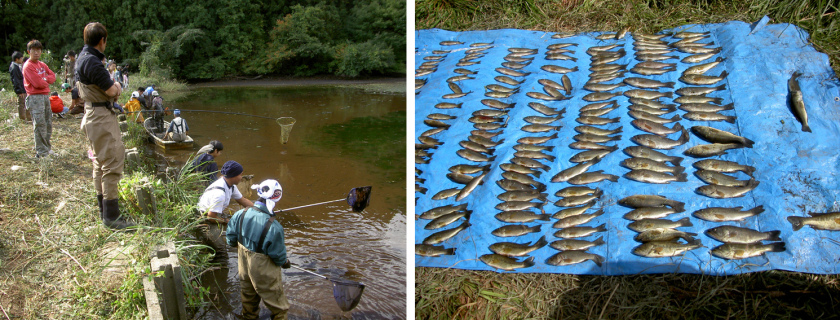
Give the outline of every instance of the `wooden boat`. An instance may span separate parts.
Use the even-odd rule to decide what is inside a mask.
[[[181,142],[178,142],[170,140],[164,140],[165,131],[168,127],[170,123],[169,121],[164,121],[164,132],[157,132],[156,128],[154,128],[153,122],[151,118],[147,118],[143,124],[146,131],[154,141],[157,146],[162,148],[165,150],[171,150],[192,148],[194,143],[193,139],[187,135],[185,140]]]

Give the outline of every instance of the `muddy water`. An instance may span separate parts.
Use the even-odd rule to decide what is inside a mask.
[[[196,145],[193,150],[168,152],[162,155],[170,165],[181,165],[202,145],[214,139],[224,143],[224,151],[216,160],[220,167],[226,160],[235,160],[243,165],[245,175],[254,175],[252,184],[270,178],[277,179],[283,187],[283,197],[274,210],[345,198],[352,187],[372,186],[370,206],[362,213],[353,212],[344,201],[300,209],[277,215],[286,232],[286,244],[291,262],[326,275],[364,283],[367,287],[358,306],[350,312],[342,312],[335,301],[329,281],[292,269],[283,272],[284,289],[291,305],[289,319],[332,319],[343,318],[366,319],[385,319],[406,318],[406,275],[405,120],[405,84],[401,82],[395,86],[404,88],[397,92],[371,91],[367,86],[249,87],[193,88],[191,93],[178,101],[169,102],[170,107],[181,109]],[[201,278],[211,293],[213,305],[198,311],[196,316],[201,319],[236,319],[241,312],[235,250],[230,248],[227,267],[207,273]],[[272,117],[292,117],[296,120],[287,144],[280,144],[281,129],[275,120],[190,110],[233,112]],[[239,188],[251,200],[258,199],[255,193],[248,194],[242,183]],[[232,200],[232,208],[239,209]]]

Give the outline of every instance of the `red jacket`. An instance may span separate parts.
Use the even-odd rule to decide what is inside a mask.
[[[59,113],[63,112],[64,108],[64,104],[62,99],[58,96],[50,96],[49,98],[51,106],[51,109],[53,113]]]
[[[23,69],[24,87],[27,95],[44,94],[50,94],[49,84],[55,83],[56,78],[55,73],[44,63],[40,61],[35,62],[30,59],[24,64]]]

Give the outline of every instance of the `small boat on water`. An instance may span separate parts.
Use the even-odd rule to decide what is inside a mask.
[[[192,148],[194,143],[193,139],[187,135],[185,140],[180,142],[169,140],[164,140],[165,131],[168,127],[170,123],[169,121],[164,121],[163,131],[159,132],[155,127],[151,118],[147,118],[144,122],[143,125],[146,131],[154,141],[157,146],[167,150],[183,149]]]

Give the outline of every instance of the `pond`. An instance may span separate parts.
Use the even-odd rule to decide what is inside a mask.
[[[169,166],[181,166],[202,146],[213,140],[221,140],[225,149],[216,160],[220,168],[225,161],[235,160],[244,166],[244,175],[255,175],[250,183],[241,183],[238,188],[251,200],[258,199],[254,191],[249,195],[245,185],[271,178],[280,181],[284,195],[274,210],[345,198],[352,187],[372,186],[370,205],[361,213],[353,212],[345,201],[315,206],[277,215],[285,230],[287,251],[292,262],[324,275],[365,283],[366,289],[358,306],[350,312],[342,313],[333,297],[331,282],[293,269],[284,270],[284,289],[291,305],[289,319],[331,319],[342,318],[365,319],[406,318],[406,159],[406,104],[405,81],[383,85],[370,84],[266,87],[192,87],[188,95],[167,103],[170,109],[179,108],[189,127],[189,135],[197,142],[191,150],[157,151]],[[227,266],[206,274],[201,278],[211,293],[213,305],[198,311],[196,317],[202,319],[235,319],[241,312],[235,248],[230,248]],[[235,112],[272,118],[292,117],[296,120],[286,144],[280,144],[281,128],[275,120],[218,112]],[[263,308],[261,318],[269,312]],[[233,209],[239,208],[231,201]]]

